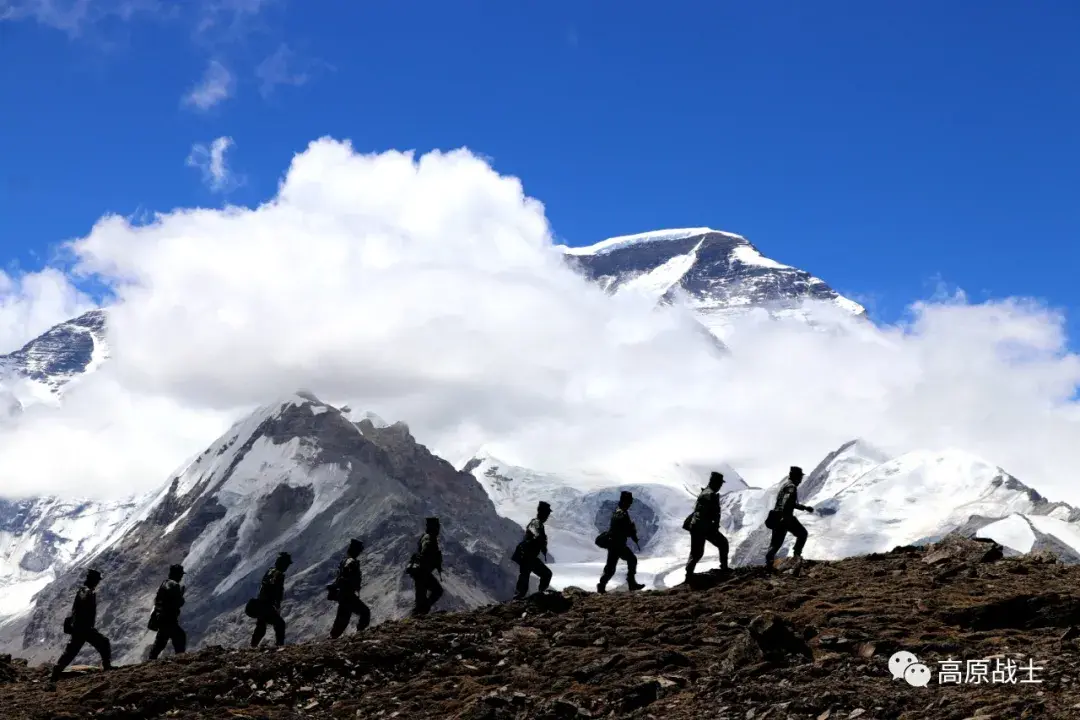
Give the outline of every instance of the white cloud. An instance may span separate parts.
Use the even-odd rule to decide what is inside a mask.
[[[0,21],[9,20],[32,20],[64,32],[73,37],[78,36],[89,26],[106,18],[117,18],[126,21],[138,15],[157,15],[164,12],[164,8],[160,0],[0,0]]]
[[[235,175],[228,166],[225,155],[228,150],[234,144],[232,138],[224,136],[212,141],[209,146],[202,143],[195,143],[186,161],[187,166],[201,169],[204,183],[212,192],[227,192],[242,184],[243,179]]]
[[[69,278],[57,269],[48,268],[43,271],[12,276],[0,270],[0,353],[6,353],[17,349],[57,323],[70,319],[94,307],[92,300],[74,287]]]
[[[359,155],[347,145],[324,138],[296,156],[275,198],[256,208],[177,209],[137,228],[121,217],[107,216],[73,246],[82,272],[97,274],[117,295],[110,332],[111,362],[71,390],[65,407],[26,413],[17,428],[0,436],[0,477],[16,491],[91,489],[101,492],[154,487],[187,457],[202,450],[237,412],[303,386],[326,399],[408,422],[418,439],[450,459],[465,457],[481,443],[494,443],[513,462],[546,468],[594,464],[620,473],[630,482],[669,460],[705,465],[726,459],[753,483],[771,483],[790,463],[811,466],[844,441],[860,435],[891,450],[958,446],[983,455],[1055,499],[1080,501],[1072,476],[1080,460],[1080,411],[1074,397],[1080,382],[1080,359],[1067,353],[1061,317],[1042,307],[1013,300],[971,305],[961,297],[917,305],[906,325],[827,336],[796,322],[739,325],[731,334],[732,357],[722,361],[679,307],[656,310],[640,297],[608,297],[567,269],[552,244],[542,204],[525,196],[521,185],[468,152]]]
[[[301,60],[287,44],[282,43],[277,50],[262,61],[256,68],[255,73],[260,82],[260,93],[265,97],[270,96],[278,85],[302,86],[310,80],[310,71],[317,65],[326,65],[314,59]]]
[[[235,79],[227,67],[217,60],[211,60],[200,82],[195,85],[184,97],[182,101],[184,105],[192,106],[202,111],[209,110],[230,97],[235,89]]]

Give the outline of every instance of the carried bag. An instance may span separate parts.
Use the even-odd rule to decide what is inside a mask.
[[[69,635],[73,634],[74,624],[74,618],[71,616],[66,616],[63,621],[63,632]]]
[[[404,572],[411,577],[420,569],[420,559],[418,554],[414,552],[411,556]]]
[[[608,549],[611,543],[611,540],[609,531],[604,531],[598,535],[595,539],[595,544],[599,547],[604,549]]]
[[[525,542],[523,541],[518,543],[511,557],[511,561],[519,565],[521,565],[525,558]]]
[[[334,582],[326,586],[327,592],[327,599],[332,602],[338,601],[340,597],[340,592],[338,582],[336,579]]]
[[[262,613],[262,604],[258,598],[253,598],[248,600],[245,606],[245,613],[248,617],[258,619]]]
[[[694,517],[694,513],[692,513],[686,517],[681,527],[686,531],[690,531]]]
[[[149,618],[148,622],[147,627],[150,631],[157,632],[160,628],[160,619],[158,610],[155,608],[152,612]]]
[[[780,511],[776,510],[770,510],[767,515],[765,521],[765,527],[771,530],[775,530],[781,525],[782,515]]]

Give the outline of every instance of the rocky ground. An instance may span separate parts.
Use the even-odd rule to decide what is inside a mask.
[[[829,563],[806,562],[799,572],[766,577],[760,568],[741,569],[726,577],[704,576],[698,586],[660,592],[588,594],[573,590],[535,600],[383,624],[363,634],[330,641],[259,650],[212,648],[107,672],[77,667],[53,687],[47,682],[47,670],[0,658],[0,714],[5,718],[335,718],[513,720],[529,718],[802,719],[893,719],[1080,718],[1080,566],[1065,566],[1047,555],[1004,560],[996,545],[951,539],[930,548],[899,548],[889,553]],[[930,685],[920,688],[890,674],[888,658],[901,649],[912,652],[930,669]],[[978,684],[963,676],[985,658],[989,669],[1013,668]],[[939,660],[960,660],[961,683],[941,684]]]

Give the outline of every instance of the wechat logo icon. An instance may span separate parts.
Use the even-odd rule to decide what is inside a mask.
[[[888,662],[890,671],[894,679],[903,679],[910,685],[914,687],[924,687],[929,684],[931,677],[931,671],[926,665],[921,663],[915,655],[906,651],[899,651],[892,655]]]

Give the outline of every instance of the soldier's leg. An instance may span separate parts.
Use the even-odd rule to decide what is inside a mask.
[[[444,592],[440,582],[432,574],[430,577],[429,594],[427,604],[429,610],[433,607],[436,602],[440,599]]]
[[[413,574],[414,586],[414,615],[425,615],[429,609],[426,605],[427,595],[427,588],[426,581],[428,574],[418,570]]]
[[[533,564],[533,571],[539,578],[538,591],[542,593],[548,589],[552,578],[552,571],[538,557]]]
[[[610,580],[614,576],[619,558],[619,554],[617,549],[607,549],[607,558],[598,586],[598,592],[604,592],[606,585]]]
[[[338,638],[344,631],[347,627],[351,619],[352,609],[346,598],[342,597],[339,601],[337,610],[333,624],[329,634],[332,639]]]
[[[275,641],[277,646],[283,646],[285,642],[286,623],[278,611],[276,609],[271,611],[272,615],[269,619],[275,631]]]
[[[691,542],[689,559],[686,565],[686,575],[689,576],[693,574],[697,564],[704,554],[705,540],[706,539],[703,533],[691,531]]]
[[[356,628],[357,631],[361,631],[365,629],[370,625],[371,619],[371,612],[369,607],[361,600],[357,598],[355,602],[355,607],[354,612],[358,617]]]
[[[793,551],[793,556],[797,558],[801,558],[803,549],[808,538],[808,533],[804,526],[794,517],[788,520],[787,529],[796,539]]]
[[[75,658],[85,643],[82,634],[72,634],[70,640],[54,666],[52,673],[52,679],[56,680],[62,672]]]
[[[267,628],[267,621],[261,617],[256,620],[255,626],[250,644],[252,648],[257,647],[263,638]]]
[[[171,637],[171,627],[164,623],[159,625],[159,628],[155,636],[155,639],[149,654],[149,660],[156,660],[165,648]]]
[[[769,548],[766,554],[765,563],[766,567],[771,570],[773,566],[773,562],[777,553],[782,545],[787,532],[785,524],[782,522],[772,531],[772,535]]]
[[[95,629],[91,629],[85,633],[85,639],[99,654],[101,658],[103,669],[107,670],[111,669],[111,644],[108,639]]]
[[[515,599],[521,599],[525,597],[528,591],[532,568],[530,562],[523,560],[519,567],[519,572],[515,588]]]
[[[712,532],[709,538],[709,542],[717,547],[720,559],[721,570],[727,570],[728,566],[729,544],[727,539],[719,530]]]
[[[174,625],[174,629],[172,637],[172,643],[175,654],[182,654],[186,652],[187,644],[187,639],[186,632],[177,624]]]
[[[629,547],[624,545],[620,553],[621,558],[626,562],[627,568],[627,578],[629,589],[633,590],[644,586],[636,582],[637,557]]]

